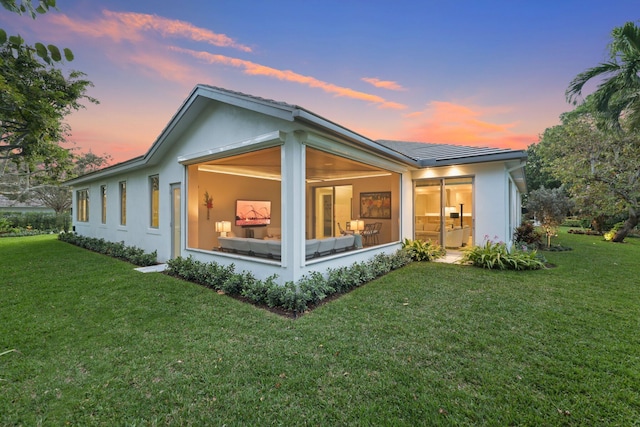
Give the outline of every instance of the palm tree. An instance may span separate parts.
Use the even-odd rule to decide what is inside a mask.
[[[625,117],[630,129],[640,130],[640,28],[632,22],[627,22],[623,26],[614,28],[611,33],[612,39],[608,47],[610,55],[610,60],[587,70],[576,76],[570,84],[565,94],[569,103],[576,104],[585,84],[592,79],[597,78],[603,79],[592,96],[596,111],[603,114],[608,124],[615,128],[619,129],[621,116]]]

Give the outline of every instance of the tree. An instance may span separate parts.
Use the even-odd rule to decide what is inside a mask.
[[[623,225],[616,233],[612,241],[621,243],[631,230],[638,224],[640,208],[640,133],[627,131],[624,119],[619,131],[606,130],[598,126],[597,112],[591,113],[586,112],[590,104],[588,99],[586,104],[575,111],[561,115],[562,124],[545,130],[538,147],[538,152],[544,159],[549,171],[560,180],[572,196],[578,208],[593,213],[611,215],[627,212],[627,219]]]
[[[19,200],[37,200],[44,206],[51,208],[57,213],[66,212],[71,206],[72,200],[70,188],[62,185],[62,181],[96,171],[108,165],[112,157],[108,155],[99,156],[90,151],[79,155],[72,155],[73,168],[67,171],[53,179],[49,176],[32,175],[27,172],[21,172],[15,166],[7,171],[0,182],[0,193],[6,194],[10,199]]]
[[[527,150],[527,160],[525,168],[525,172],[528,192],[538,189],[542,187],[549,188],[558,188],[563,184],[545,168],[545,160],[539,155],[539,144],[531,144]]]
[[[0,0],[0,4],[7,10],[21,15],[27,13],[34,19],[37,15],[46,13],[52,8],[56,7],[56,0],[39,0],[37,6],[34,5],[32,0],[20,0],[19,4],[16,0]],[[48,64],[62,61],[62,55],[58,47],[50,44],[46,46],[42,43],[38,42],[34,45],[34,50],[41,59]],[[18,35],[8,36],[6,32],[0,28],[0,45],[9,42],[14,46],[20,46],[24,45],[24,40]],[[63,51],[65,59],[68,61],[73,61],[73,52],[66,47]]]
[[[64,141],[69,129],[63,120],[68,114],[83,107],[80,102],[84,99],[97,104],[96,100],[86,95],[86,89],[92,85],[90,81],[83,79],[84,73],[72,70],[67,78],[61,71],[39,61],[35,58],[32,50],[25,46],[17,48],[8,42],[0,46],[0,159],[10,159],[16,162],[28,162],[41,161],[50,166],[61,165],[68,156],[67,150],[58,145]]]
[[[631,22],[627,22],[623,26],[614,28],[611,34],[612,39],[608,46],[609,54],[609,61],[600,64],[581,73],[573,79],[565,93],[568,101],[575,104],[581,95],[585,84],[592,79],[604,78],[593,94],[593,100],[596,111],[603,115],[604,123],[615,129],[620,129],[620,119],[626,115],[627,124],[631,130],[640,130],[640,28]]]
[[[547,247],[550,247],[551,238],[555,233],[557,228],[565,219],[568,212],[573,208],[573,203],[567,196],[562,188],[547,189],[543,186],[538,189],[530,192],[527,207],[541,224],[545,232],[547,239]]]

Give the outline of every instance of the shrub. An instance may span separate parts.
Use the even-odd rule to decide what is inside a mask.
[[[26,213],[16,212],[1,213],[0,222],[5,221],[9,223],[10,228],[20,230],[38,230],[42,232],[59,232],[61,231],[68,232],[71,225],[71,217],[68,213],[56,214],[52,213],[30,212]],[[0,231],[2,231],[2,226],[0,226]]]
[[[306,296],[307,301],[313,304],[317,304],[327,297],[327,296],[335,293],[335,290],[325,278],[322,274],[316,271],[309,274],[309,276],[305,276],[298,282],[298,286],[301,293]]]
[[[591,221],[591,220],[587,218],[582,218],[570,217],[565,219],[561,225],[561,226],[566,227],[577,227],[586,228],[590,227]]]
[[[13,228],[12,224],[9,221],[9,220],[4,217],[0,217],[0,233],[5,232],[7,232]]]
[[[515,243],[518,247],[522,247],[523,244],[528,248],[538,249],[542,244],[542,239],[543,235],[534,227],[532,223],[528,222],[523,222],[520,226],[516,228],[513,235],[513,239]]]
[[[58,234],[58,239],[65,242],[96,252],[124,260],[139,266],[148,266],[157,264],[157,250],[147,254],[140,248],[133,246],[129,247],[125,246],[124,242],[108,242],[103,239],[80,236],[74,233],[63,233]]]
[[[214,262],[203,263],[190,257],[186,258],[178,257],[167,262],[167,274],[220,290],[230,295],[241,296],[256,304],[263,304],[273,308],[279,308],[296,314],[306,311],[309,305],[316,305],[329,296],[338,293],[346,292],[388,272],[411,262],[405,251],[399,250],[394,255],[379,254],[367,262],[355,263],[351,266],[328,270],[326,277],[319,272],[313,272],[300,279],[298,283],[290,282],[280,285],[276,282],[277,276],[272,276],[263,281],[257,279],[247,272],[235,273],[233,264],[225,268]]]
[[[485,243],[481,246],[474,246],[466,250],[460,263],[468,263],[474,266],[488,269],[511,270],[534,270],[544,268],[544,258],[538,255],[536,251],[525,251],[512,248],[509,250],[504,242],[494,242],[485,237]]]
[[[406,251],[412,260],[417,261],[431,261],[442,257],[446,254],[446,250],[440,246],[429,241],[425,242],[421,240],[415,240],[405,239],[402,244],[402,246]]]

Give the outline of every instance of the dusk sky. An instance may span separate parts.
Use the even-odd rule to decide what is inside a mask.
[[[605,61],[612,28],[640,18],[638,0],[434,1],[323,0],[271,1],[228,0],[170,1],[130,1],[58,0],[58,10],[34,19],[0,10],[0,26],[12,34],[19,33],[30,44],[41,41],[72,49],[76,59],[63,67],[83,71],[95,86],[88,91],[100,104],[86,104],[86,108],[67,117],[73,131],[69,139],[78,150],[111,155],[116,163],[145,153],[197,83],[203,83],[300,106],[370,138],[526,149],[548,127],[556,125],[560,114],[574,108],[565,101],[564,93],[570,81],[581,71]]]

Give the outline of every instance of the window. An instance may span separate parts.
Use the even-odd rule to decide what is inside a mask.
[[[150,220],[150,226],[153,228],[159,228],[159,175],[149,176],[151,205]]]
[[[233,233],[240,238],[254,234],[255,238],[263,238],[272,235],[281,235],[281,146],[276,146],[222,158],[205,161],[189,165],[187,170],[186,207],[185,216],[189,232],[186,236],[186,247],[207,250],[219,247],[221,232],[215,232],[215,222],[229,222]],[[268,227],[248,227],[236,226],[235,215],[238,200],[271,201],[270,223]]]
[[[82,190],[78,190],[76,194],[77,202],[77,221],[84,222],[89,222],[89,189],[84,189]]]
[[[102,224],[106,224],[106,206],[107,200],[106,185],[102,185],[100,188],[101,200],[101,220]]]
[[[120,224],[122,225],[126,225],[126,181],[122,181],[119,183],[120,203]]]
[[[401,174],[383,168],[384,165],[377,166],[307,146],[306,151],[306,238],[322,240],[346,234],[354,234],[356,247],[381,245],[401,240],[399,227]],[[351,229],[352,223],[356,229]]]

